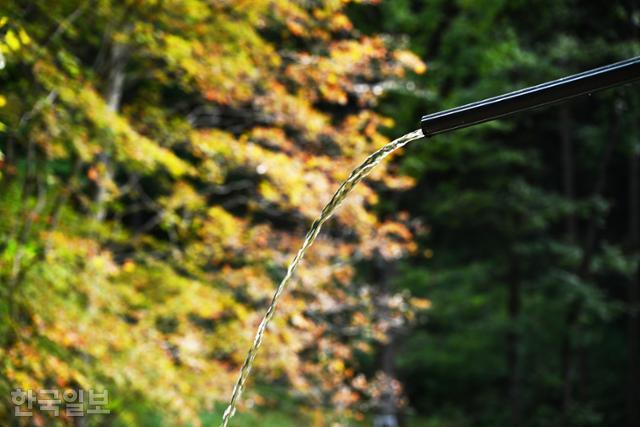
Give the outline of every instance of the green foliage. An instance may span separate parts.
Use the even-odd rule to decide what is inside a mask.
[[[434,303],[419,331],[408,336],[398,362],[412,405],[439,425],[510,426],[617,426],[625,423],[624,403],[629,372],[628,347],[640,338],[628,333],[624,324],[635,303],[628,301],[628,292],[637,282],[637,244],[629,234],[631,193],[630,147],[637,145],[638,90],[630,87],[602,93],[566,104],[570,122],[563,122],[562,107],[553,107],[443,135],[410,147],[400,168],[418,181],[396,204],[427,222],[427,232],[417,236],[420,246],[397,280],[398,286],[430,299]],[[393,90],[382,103],[382,111],[392,111],[400,129],[413,129],[419,116],[638,55],[637,8],[623,3],[605,4],[569,1],[400,1],[384,2],[380,7],[350,6],[354,23],[372,32],[386,31],[424,58],[430,71],[425,79],[414,75],[411,91],[405,86]],[[573,149],[569,159],[575,170],[569,170],[562,151],[562,132],[569,134]],[[571,371],[567,378],[563,348],[568,342]],[[573,194],[568,194],[565,182],[567,172],[573,181]],[[509,303],[515,282],[519,308]],[[565,399],[567,383],[573,388],[572,402]],[[509,367],[510,351],[516,351],[515,367]],[[509,394],[515,380],[518,400]],[[510,418],[517,404],[521,419]]]

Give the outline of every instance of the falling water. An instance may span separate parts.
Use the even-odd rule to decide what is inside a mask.
[[[229,404],[223,415],[221,427],[226,427],[236,410],[236,406],[241,396],[242,392],[251,370],[252,365],[268,325],[275,312],[277,304],[308,248],[312,245],[320,231],[323,224],[327,221],[356,185],[370,173],[372,169],[391,153],[412,141],[424,136],[422,130],[416,130],[390,142],[369,156],[365,161],[352,171],[350,175],[340,186],[331,199],[322,210],[320,215],[312,224],[301,247],[289,265],[285,275],[279,284],[273,296],[270,304],[258,328],[252,345],[248,352],[233,390],[232,396]]]

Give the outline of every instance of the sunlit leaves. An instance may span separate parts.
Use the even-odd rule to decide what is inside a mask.
[[[196,420],[198,410],[225,399],[262,311],[310,223],[339,184],[359,161],[388,141],[380,131],[393,123],[371,109],[380,93],[372,88],[381,81],[400,78],[406,70],[423,71],[419,60],[407,52],[394,53],[380,36],[360,36],[344,12],[344,2],[232,1],[181,0],[132,2],[96,1],[90,9],[70,0],[52,4],[41,0],[29,22],[0,21],[0,26],[9,27],[0,41],[0,52],[26,74],[14,73],[0,97],[0,114],[15,141],[13,152],[16,174],[33,179],[37,191],[12,181],[0,208],[9,221],[1,228],[2,278],[16,278],[11,269],[21,270],[15,298],[31,321],[19,326],[23,341],[8,352],[10,380],[35,388],[48,383],[91,385],[103,382],[181,422]],[[319,404],[336,396],[335,404],[347,411],[367,394],[349,385],[358,368],[351,362],[353,346],[370,350],[372,341],[383,341],[390,323],[411,322],[415,309],[428,305],[405,295],[362,295],[355,263],[377,255],[392,261],[414,251],[413,232],[404,217],[381,221],[373,212],[379,196],[366,182],[354,191],[301,266],[293,293],[286,295],[256,367],[261,379],[282,381],[309,404]],[[414,183],[383,164],[370,178],[378,186],[403,189]],[[116,407],[120,419],[136,424],[136,408]],[[96,221],[97,192],[101,192],[106,217]],[[373,313],[382,305],[389,306],[391,319],[377,318]],[[126,58],[114,58],[115,45],[126,49]],[[15,359],[21,352],[31,355],[27,365]],[[121,67],[120,88],[115,87],[114,70]],[[41,212],[36,216],[24,214],[38,205]],[[27,229],[24,239],[13,231]],[[115,92],[120,102],[108,101]]]

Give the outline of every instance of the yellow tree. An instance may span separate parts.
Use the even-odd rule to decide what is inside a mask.
[[[8,17],[1,47],[6,68],[0,72],[5,106],[0,110],[2,163],[0,270],[3,296],[3,388],[104,387],[114,390],[113,415],[129,421],[159,407],[176,420],[194,422],[198,411],[226,398],[269,297],[308,226],[335,189],[357,163],[388,140],[380,131],[394,123],[374,111],[383,81],[402,79],[408,70],[421,74],[425,66],[408,51],[390,50],[382,36],[359,35],[344,12],[346,2],[262,0],[240,1],[172,0],[114,2],[103,0],[46,2],[0,6],[0,15]],[[373,392],[352,359],[353,348],[369,351],[373,342],[384,341],[389,322],[409,322],[417,304],[405,294],[379,299],[358,277],[355,265],[376,257],[392,260],[415,248],[405,217],[376,217],[377,187],[402,190],[413,183],[386,165],[373,172],[368,184],[358,187],[323,234],[299,271],[293,291],[286,295],[257,362],[257,382],[285,386],[309,406],[328,405],[349,412]],[[376,315],[381,302],[389,306],[383,319]],[[264,402],[256,388],[247,398]]]

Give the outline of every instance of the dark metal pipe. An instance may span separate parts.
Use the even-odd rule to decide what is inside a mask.
[[[552,81],[451,109],[423,116],[421,120],[421,127],[426,137],[453,130],[470,126],[523,111],[566,100],[581,95],[609,88],[631,82],[640,78],[640,56],[623,61]]]

